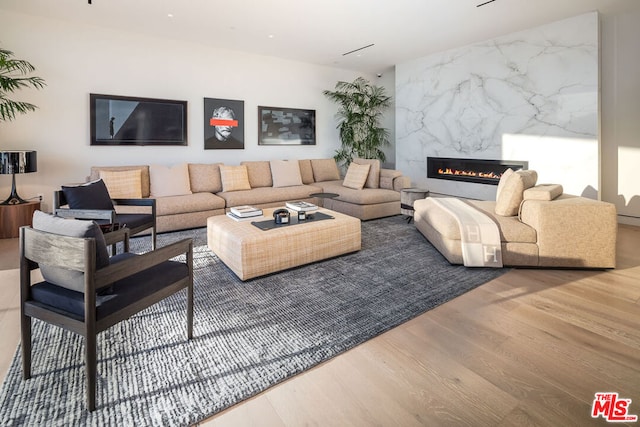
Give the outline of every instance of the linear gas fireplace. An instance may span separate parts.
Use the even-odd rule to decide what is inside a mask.
[[[496,160],[474,159],[454,158],[432,157],[427,157],[427,177],[431,178],[497,185],[503,173],[509,168],[515,170],[528,169],[528,161]]]

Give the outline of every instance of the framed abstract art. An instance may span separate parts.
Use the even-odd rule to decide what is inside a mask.
[[[244,149],[244,101],[238,100],[233,100],[209,98],[204,98],[204,149]]]

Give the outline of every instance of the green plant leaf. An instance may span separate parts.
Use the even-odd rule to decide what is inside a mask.
[[[0,48],[0,121],[10,121],[14,119],[17,114],[24,114],[34,110],[38,107],[30,103],[12,100],[7,95],[12,93],[20,89],[31,87],[31,88],[40,89],[46,85],[44,79],[36,76],[26,76],[31,72],[35,71],[35,67],[27,61],[13,58],[13,52]]]
[[[339,164],[347,165],[355,156],[365,158],[385,161],[386,157],[381,148],[389,144],[389,131],[380,125],[384,110],[391,106],[391,97],[386,95],[385,88],[373,85],[367,80],[362,77],[358,77],[352,82],[337,81],[334,91],[324,90],[323,94],[338,105],[336,116],[341,144],[341,149],[336,151],[335,159]]]

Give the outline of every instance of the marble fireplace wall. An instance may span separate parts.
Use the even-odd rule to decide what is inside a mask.
[[[567,193],[597,198],[599,170],[598,115],[598,43],[598,13],[594,12],[396,65],[396,167],[411,178],[414,185],[426,187],[433,192],[481,199],[495,198],[496,186],[448,181],[426,178],[426,157],[431,156],[529,161],[529,168],[538,171],[539,183],[561,183]]]

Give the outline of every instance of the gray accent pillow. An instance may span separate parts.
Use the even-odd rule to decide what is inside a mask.
[[[34,212],[33,221],[33,229],[40,230],[55,234],[73,237],[84,237],[95,238],[96,242],[96,270],[109,265],[109,256],[104,237],[100,228],[95,222],[86,220],[64,219],[38,210]],[[59,267],[50,266],[41,264],[40,268],[42,276],[47,282],[72,290],[79,292],[84,292],[84,273]]]

